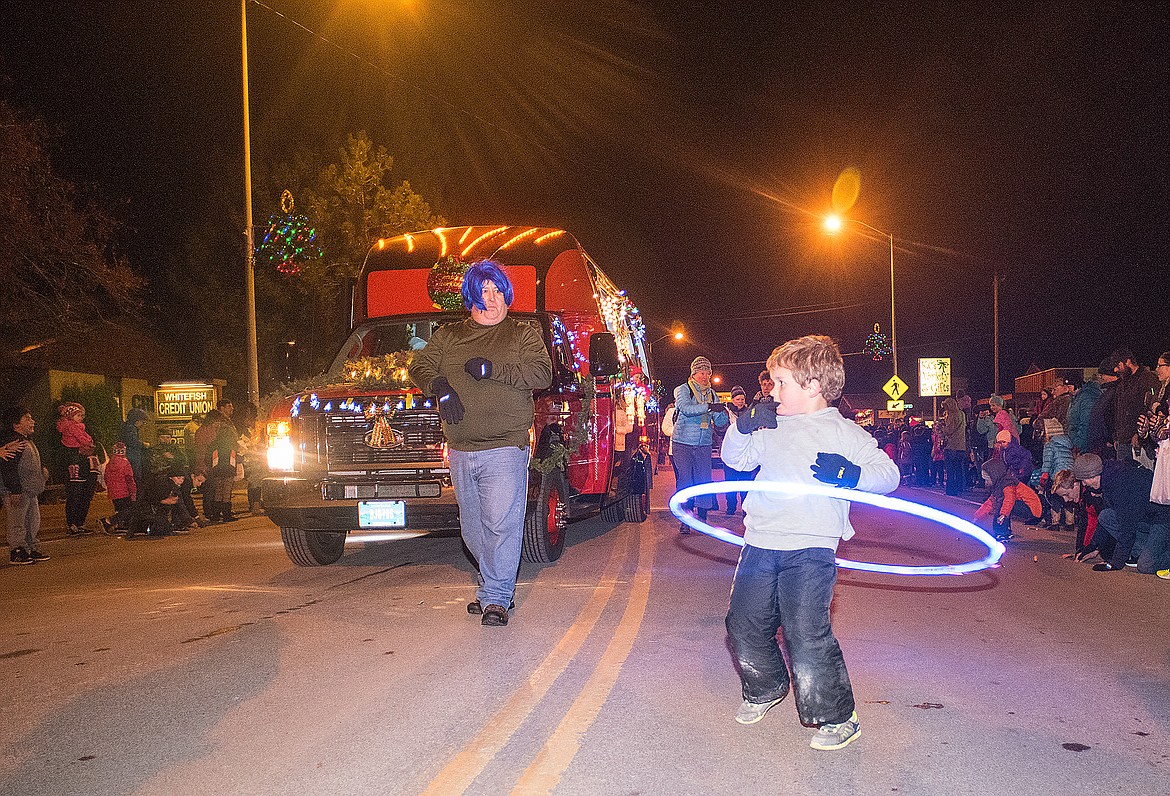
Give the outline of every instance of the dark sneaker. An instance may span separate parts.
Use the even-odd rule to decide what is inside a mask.
[[[755,703],[744,700],[738,710],[734,718],[736,722],[745,725],[752,725],[762,720],[768,710],[782,701],[784,697],[781,697],[774,700],[763,703]]]
[[[1092,567],[1093,571],[1100,572],[1116,571],[1121,568],[1115,566],[1109,562],[1101,562]]]
[[[1132,558],[1125,563],[1125,567],[1136,568],[1138,565],[1138,558]]]
[[[10,563],[14,565],[26,565],[36,563],[24,547],[18,547],[10,550]]]
[[[483,615],[483,608],[478,598],[467,604],[466,609],[469,614],[474,615]],[[515,609],[515,604],[512,600],[507,610],[511,611]]]
[[[481,625],[486,626],[507,626],[509,617],[507,610],[501,606],[496,604],[488,604],[483,610],[481,621]]]
[[[28,556],[33,562],[49,560],[52,557],[36,549],[32,549],[28,551]]]
[[[109,535],[114,535],[115,530],[113,524],[109,518],[100,518],[99,522],[100,522],[104,534]]]
[[[67,535],[74,536],[93,535],[93,531],[83,526],[70,526]]]
[[[835,750],[843,748],[860,736],[860,728],[856,710],[847,721],[835,724],[822,724],[810,743],[811,748],[819,750]]]

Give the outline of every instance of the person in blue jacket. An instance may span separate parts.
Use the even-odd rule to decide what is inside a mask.
[[[704,356],[698,356],[691,362],[689,380],[674,390],[674,402],[678,412],[672,438],[672,450],[677,473],[676,489],[712,482],[712,446],[714,428],[725,429],[729,424],[729,415],[711,385],[712,367],[710,360]],[[707,512],[717,506],[714,496],[705,495],[687,502],[687,509],[693,509],[700,520],[706,520]],[[688,526],[680,523],[679,533],[684,534],[689,532]]]

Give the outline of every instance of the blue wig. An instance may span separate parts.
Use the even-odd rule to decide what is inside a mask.
[[[464,276],[461,289],[465,308],[470,311],[474,307],[483,312],[486,308],[482,296],[484,284],[489,281],[493,283],[503,296],[508,307],[513,303],[514,295],[513,287],[509,279],[496,262],[489,260],[482,260],[471,264]]]

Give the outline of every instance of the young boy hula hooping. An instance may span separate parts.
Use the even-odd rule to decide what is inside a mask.
[[[810,746],[822,750],[842,749],[861,734],[854,697],[841,649],[832,631],[829,610],[836,578],[835,552],[839,541],[855,535],[849,520],[849,502],[820,497],[750,492],[745,501],[745,542],[735,574],[726,623],[739,664],[743,701],[734,719],[742,724],[755,724],[793,688],[800,723],[817,729]],[[791,340],[773,351],[766,364],[774,383],[770,397],[739,417],[725,435],[723,461],[738,470],[761,468],[756,480],[815,484],[819,482],[877,493],[891,493],[900,483],[898,466],[878,448],[874,438],[830,405],[842,395],[845,378],[844,364],[836,344],[829,337],[814,335]],[[777,642],[777,631],[783,632],[787,662]]]

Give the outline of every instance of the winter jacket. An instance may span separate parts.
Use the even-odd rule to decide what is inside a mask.
[[[967,421],[966,416],[960,408],[957,400],[952,397],[944,399],[943,408],[943,417],[941,423],[945,450],[962,451],[967,450],[966,439],[966,427]]]
[[[133,408],[128,413],[125,421],[122,425],[120,431],[120,439],[127,447],[126,457],[131,466],[135,476],[140,481],[143,477],[143,466],[145,462],[145,446],[141,439],[139,429],[136,424],[140,421],[146,421],[149,417],[145,410],[138,408]]]
[[[1067,433],[1050,438],[1043,448],[1043,456],[1041,470],[1053,479],[1059,470],[1071,469],[1073,461],[1072,446],[1070,439]]]
[[[1089,450],[1089,426],[1092,409],[1102,395],[1102,386],[1096,381],[1088,381],[1072,397],[1068,410],[1065,427],[1073,449],[1077,452],[1085,452]]]
[[[1157,376],[1146,367],[1140,366],[1136,373],[1124,375],[1117,383],[1116,401],[1114,409],[1113,441],[1121,443],[1129,443],[1137,432],[1137,419],[1146,410],[1146,395],[1155,395],[1160,391],[1161,385]]]
[[[689,381],[677,387],[674,393],[675,403],[678,413],[672,437],[672,443],[694,446],[711,445],[713,441],[713,427],[727,428],[729,421],[726,411],[708,412],[708,404],[718,402],[714,388],[701,388],[694,381]]]
[[[37,448],[31,439],[20,434],[10,427],[0,437],[0,446],[15,440],[22,440],[26,443],[23,450],[12,459],[4,460],[0,459],[0,492],[11,494],[26,494],[30,496],[39,496],[44,490],[46,482],[46,474]]]
[[[133,500],[137,498],[137,483],[131,464],[126,456],[119,454],[113,454],[106,465],[104,475],[107,493],[110,500],[115,500],[128,497]]]

